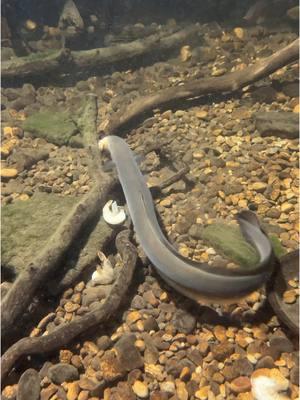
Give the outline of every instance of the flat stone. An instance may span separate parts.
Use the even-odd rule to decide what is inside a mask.
[[[82,295],[82,305],[87,307],[91,305],[91,304],[95,302],[99,302],[106,297],[110,290],[110,286],[106,285],[100,285],[98,286],[85,288]]]
[[[52,383],[49,383],[51,384],[47,387],[42,389],[40,393],[40,400],[47,400],[51,399],[54,394],[58,391],[58,387]],[[67,400],[69,400],[68,398]]]
[[[132,389],[135,394],[140,398],[147,398],[149,394],[149,390],[146,384],[145,383],[138,380],[137,381],[136,380],[132,386]]]
[[[98,338],[96,343],[99,350],[106,350],[111,346],[112,342],[109,336],[105,335],[104,335],[99,338]]]
[[[41,380],[39,375],[37,371],[33,369],[28,369],[22,374],[20,379],[18,383],[17,398],[17,400],[39,400],[40,396],[40,389],[41,391],[40,382]]]
[[[196,324],[196,320],[194,316],[187,312],[183,310],[177,310],[174,315],[172,319],[172,323],[177,330],[178,332],[188,334],[192,332],[195,328]]]
[[[160,388],[162,391],[167,393],[171,395],[175,393],[175,383],[172,381],[165,381],[160,384]]]
[[[279,336],[275,335],[270,338],[270,348],[272,348],[277,349],[275,350],[281,353],[284,352],[291,353],[294,349],[294,347],[292,343],[288,338],[284,336]]]
[[[48,372],[48,376],[49,378],[53,383],[60,384],[64,382],[70,382],[75,380],[78,379],[79,375],[78,371],[74,366],[67,364],[63,363],[59,363],[49,368]]]
[[[0,175],[3,180],[11,179],[17,177],[18,173],[18,170],[15,168],[1,168]]]
[[[118,341],[114,346],[117,352],[118,359],[122,368],[126,371],[130,371],[137,368],[141,368],[144,364],[143,360],[138,350],[134,344],[136,340],[136,336],[131,333],[125,333]]]
[[[49,142],[53,143],[59,146],[71,144],[72,143],[72,139],[78,132],[78,128],[74,122],[67,113],[63,112],[53,111],[49,110],[49,111],[38,112],[31,115],[25,120],[22,127],[26,131],[30,132],[33,137],[37,137],[45,139]]]
[[[222,342],[222,343],[214,345],[211,346],[211,350],[214,357],[217,361],[223,361],[228,357],[234,352],[234,345],[228,342]]]
[[[176,393],[178,400],[188,400],[189,396],[188,397],[188,392],[186,388],[186,384],[183,382],[179,380],[176,380]]]
[[[230,385],[231,390],[235,393],[242,393],[247,392],[251,390],[251,382],[249,378],[245,376],[240,376],[232,381]]]
[[[278,111],[273,111],[271,112],[260,112],[254,115],[255,122],[256,128],[262,136],[275,136],[286,137],[291,139],[298,138],[299,132],[299,128],[298,115],[292,112]]]
[[[297,366],[295,366],[291,369],[290,374],[290,380],[292,384],[299,386],[299,367]]]
[[[100,369],[104,380],[110,382],[114,381],[122,377],[126,374],[126,372],[122,366],[117,356],[114,351],[107,351],[104,355],[99,361],[99,371]]]
[[[79,395],[80,389],[78,382],[77,381],[75,382],[68,383],[66,384],[67,392],[67,400],[77,400]]]
[[[260,358],[257,363],[256,366],[257,369],[266,368],[274,368],[275,366],[275,364],[273,358],[270,356],[265,356],[261,358]]]

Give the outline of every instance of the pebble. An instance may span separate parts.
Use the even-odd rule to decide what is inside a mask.
[[[234,379],[230,384],[230,386],[231,390],[235,393],[239,393],[248,392],[250,389],[251,391],[251,382],[249,378],[245,376],[241,376],[239,377]]]
[[[66,364],[64,363],[60,363],[50,367],[47,375],[52,382],[56,384],[60,384],[64,382],[68,382],[76,380],[79,376],[78,371],[73,365]]]
[[[267,184],[263,182],[256,182],[254,183],[249,187],[253,190],[259,193],[263,193],[266,189],[267,188]]]
[[[244,30],[244,29],[240,27],[235,27],[233,31],[235,35],[238,39],[243,40],[245,35]]]
[[[134,344],[136,340],[136,336],[131,333],[125,333],[118,341],[114,346],[117,352],[119,362],[122,368],[126,371],[130,371],[137,368],[141,368],[144,364],[143,360],[138,350]]]
[[[175,393],[175,383],[172,381],[165,381],[160,384],[160,388],[162,391],[167,393],[171,395]]]
[[[9,179],[14,178],[18,175],[18,170],[14,168],[1,168],[1,178],[5,179]]]
[[[67,383],[65,387],[66,390],[67,388],[67,400],[77,400],[79,395],[80,389],[78,382],[74,382],[70,383]]]
[[[187,61],[191,58],[192,54],[190,46],[186,45],[187,46],[183,46],[180,51],[180,59],[182,62],[186,62]]]
[[[211,349],[213,357],[218,361],[222,361],[226,359],[228,357],[234,352],[234,345],[228,342],[222,342],[224,343],[217,344],[212,346]]]
[[[147,398],[149,394],[149,390],[146,384],[145,383],[138,380],[137,381],[136,380],[132,386],[132,389],[133,391],[138,397],[143,398]]]
[[[175,328],[179,332],[181,332],[187,334],[191,333],[194,329],[196,325],[196,321],[195,317],[191,314],[183,310],[179,310],[177,311],[176,311],[173,317],[172,322]]]
[[[208,395],[210,388],[210,386],[204,386],[199,389],[199,390],[195,392],[195,395],[196,399],[202,400],[206,400],[208,399]]]

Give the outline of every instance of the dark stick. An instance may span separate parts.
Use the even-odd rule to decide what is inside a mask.
[[[156,108],[160,108],[176,100],[185,100],[191,98],[215,93],[234,92],[269,75],[282,67],[299,59],[299,38],[290,44],[267,58],[259,60],[255,64],[244,69],[237,71],[218,77],[207,78],[188,82],[181,86],[172,87],[162,90],[150,95],[138,98],[131,103],[125,112],[116,113],[109,123],[105,133],[109,134],[115,134],[119,133],[121,128],[125,126],[145,113],[149,112]]]
[[[72,321],[57,328],[52,332],[45,336],[24,338],[18,341],[7,350],[2,357],[1,362],[1,374],[2,382],[15,364],[21,357],[33,354],[44,354],[63,347],[76,337],[91,328],[109,319],[117,310],[121,303],[123,298],[126,293],[131,282],[135,267],[137,256],[136,248],[130,242],[128,238],[130,231],[121,231],[116,238],[116,247],[122,258],[124,264],[104,303],[94,310],[83,316],[77,317]]]

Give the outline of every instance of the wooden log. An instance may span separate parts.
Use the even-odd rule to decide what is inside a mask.
[[[222,76],[201,79],[188,82],[180,86],[171,87],[146,96],[140,97],[134,100],[126,109],[115,114],[109,122],[105,131],[106,134],[116,134],[120,133],[122,129],[135,120],[141,118],[145,118],[147,114],[156,108],[160,108],[165,107],[176,100],[185,100],[210,94],[217,93],[234,92],[267,76],[279,69],[299,59],[299,38],[287,46],[279,50],[269,57],[259,60],[253,65],[246,67],[245,69],[236,71]]]
[[[73,51],[66,49],[42,53],[38,53],[23,57],[16,57],[10,60],[3,61],[1,66],[2,80],[13,79],[18,80],[27,77],[48,77],[48,73],[66,73],[72,70],[72,73],[83,68],[89,68],[105,66],[110,64],[115,68],[117,63],[127,61],[135,57],[141,57],[153,52],[163,55],[168,50],[185,43],[193,36],[196,36],[199,31],[199,26],[196,24],[167,36],[164,36],[160,33],[153,34],[145,38],[126,43],[119,44],[111,47],[99,48],[89,50]]]

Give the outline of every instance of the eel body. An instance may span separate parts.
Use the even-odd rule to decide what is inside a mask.
[[[199,292],[199,297],[206,296],[217,299],[238,298],[246,295],[255,290],[268,280],[273,270],[273,254],[272,247],[268,238],[261,228],[255,214],[248,210],[242,211],[237,217],[244,238],[255,247],[259,255],[259,263],[251,271],[242,269],[231,270],[223,268],[211,267],[205,263],[198,263],[182,257],[168,241],[160,228],[157,218],[151,193],[128,145],[122,138],[111,135],[103,138],[99,143],[99,149],[108,150],[117,170],[118,177],[124,193],[129,211],[137,237],[145,253],[159,273],[169,284],[189,297],[196,299]]]

